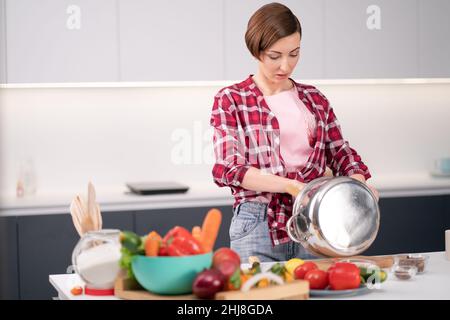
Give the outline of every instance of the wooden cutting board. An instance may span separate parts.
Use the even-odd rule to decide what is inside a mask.
[[[375,264],[379,267],[383,269],[386,268],[391,268],[394,263],[394,257],[388,255],[384,256],[355,256],[344,258],[333,258],[325,259],[305,260],[307,261],[311,261],[317,264],[320,270],[327,270],[332,264],[338,260],[348,259],[365,260],[369,261]]]
[[[226,291],[217,293],[215,297],[216,300],[276,300],[280,299],[289,300],[304,300],[309,298],[309,285],[307,281],[299,280],[295,280],[295,281],[281,285],[274,285],[264,288],[256,288],[252,289],[247,292],[243,292],[239,290],[233,291]],[[196,300],[198,299],[194,294],[180,295],[159,295],[149,292],[144,289],[135,281],[129,279],[125,279],[122,274],[116,279],[115,286],[115,296],[122,299],[129,300]]]

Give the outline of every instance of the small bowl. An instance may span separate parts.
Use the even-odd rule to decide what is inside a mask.
[[[205,254],[175,257],[169,256],[150,257],[137,255],[132,258],[132,270],[138,283],[147,290],[153,293],[164,295],[172,295],[187,294],[192,292],[192,284],[197,274],[205,269],[211,268],[212,260],[212,251]]]
[[[399,265],[397,264],[393,266],[392,271],[393,274],[397,279],[402,280],[407,280],[411,279],[416,275],[417,271],[417,267],[413,265]]]
[[[429,257],[428,255],[420,254],[408,254],[406,255],[399,255],[395,257],[395,263],[396,265],[405,266],[415,266],[417,269],[417,273],[421,274],[421,273],[425,272],[426,268],[428,264]]]

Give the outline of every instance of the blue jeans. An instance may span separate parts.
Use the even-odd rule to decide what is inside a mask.
[[[269,231],[267,219],[267,204],[259,202],[242,202],[234,210],[229,232],[231,242],[229,246],[241,256],[241,263],[248,263],[249,256],[257,256],[261,262],[287,261],[292,258],[313,259],[318,258],[310,253],[300,244],[292,241],[284,244],[273,246],[269,235]]]

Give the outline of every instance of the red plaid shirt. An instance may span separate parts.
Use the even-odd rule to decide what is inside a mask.
[[[294,82],[297,88],[299,97],[308,109],[315,117],[317,125],[315,134],[311,143],[313,150],[304,166],[288,171],[280,152],[280,131],[279,124],[275,116],[266,103],[261,92],[250,75],[247,79],[241,82],[221,89],[215,96],[210,122],[214,129],[213,141],[214,145],[215,162],[212,171],[214,181],[219,187],[229,186],[235,199],[233,209],[241,202],[252,201],[259,201],[268,204],[267,213],[270,236],[273,244],[277,245],[290,241],[286,231],[286,223],[292,212],[293,201],[292,196],[286,193],[257,192],[240,187],[245,174],[250,167],[254,167],[269,173],[306,183],[324,175],[327,166],[331,168],[335,176],[340,175],[349,176],[355,174],[362,174],[367,180],[371,176],[367,167],[361,160],[361,158],[342,136],[339,123],[326,97],[313,86],[298,83]]]

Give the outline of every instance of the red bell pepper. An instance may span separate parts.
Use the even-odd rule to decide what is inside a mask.
[[[168,249],[165,243],[162,243],[160,247],[159,246],[158,256],[167,256],[169,255],[168,250]]]
[[[172,239],[172,241],[169,241],[167,249],[169,256],[175,256],[194,255],[202,253],[201,247],[197,240],[191,237],[186,237],[180,236]]]
[[[191,231],[190,233],[187,229],[180,226],[175,226],[167,232],[163,239],[163,242],[165,242],[169,241],[170,238],[175,237],[182,236],[187,237],[192,236]]]
[[[341,262],[337,262],[328,269],[330,289],[335,290],[340,290],[355,289],[359,287],[360,283],[360,270],[355,264],[351,263]]]
[[[203,253],[202,248],[198,240],[194,238],[190,232],[186,229],[178,226],[170,230],[163,239],[164,243],[164,247],[166,248],[167,255],[171,256],[175,256],[194,255]]]

